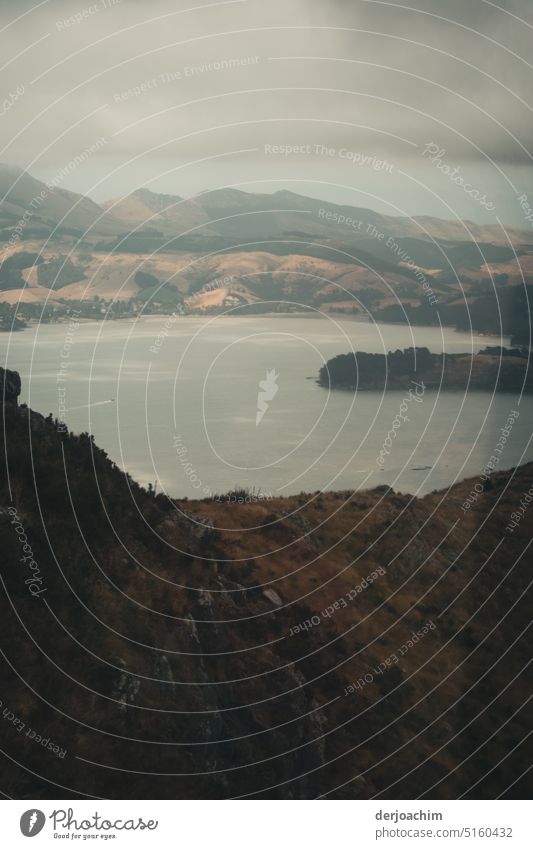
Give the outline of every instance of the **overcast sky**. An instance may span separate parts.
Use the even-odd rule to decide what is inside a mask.
[[[232,0],[213,2],[194,0],[108,0],[28,3],[2,0],[3,88],[0,162],[21,166],[40,179],[50,178],[88,147],[98,147],[61,185],[100,200],[126,194],[141,184],[158,192],[188,196],[207,189],[230,185],[252,191],[272,191],[282,188],[393,214],[455,216],[485,222],[502,221],[527,228],[517,196],[527,193],[533,206],[532,164],[533,160],[533,7],[530,0],[508,0],[499,4],[482,0],[406,0],[405,4],[375,0]],[[464,179],[469,191],[452,180],[447,170]],[[284,155],[275,146],[301,147]]]

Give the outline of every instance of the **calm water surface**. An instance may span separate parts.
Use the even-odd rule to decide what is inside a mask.
[[[412,328],[340,319],[297,317],[182,317],[172,320],[155,315],[126,322],[83,323],[73,330],[66,324],[37,326],[11,336],[0,334],[1,363],[20,372],[23,380],[22,400],[38,411],[62,418],[74,432],[89,430],[114,461],[141,483],[156,482],[172,496],[200,497],[241,485],[278,495],[322,489],[356,489],[386,483],[403,492],[424,493],[483,471],[512,409],[520,411],[501,456],[500,469],[533,459],[533,451],[528,447],[533,417],[533,399],[510,394],[425,392],[421,403],[412,402],[381,470],[378,456],[404,397],[401,392],[328,392],[314,383],[320,366],[330,357],[353,349],[380,353],[417,344],[436,352],[470,352],[500,341],[439,328]],[[265,392],[270,399],[260,423],[256,424],[259,384],[274,369]]]

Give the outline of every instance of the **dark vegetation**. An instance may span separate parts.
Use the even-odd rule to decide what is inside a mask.
[[[466,302],[462,299],[449,303],[440,303],[436,306],[423,301],[417,306],[395,304],[373,311],[373,318],[377,321],[404,323],[415,325],[439,325],[452,326],[462,331],[510,336],[512,344],[531,345],[531,339],[533,296],[533,285],[513,286],[492,290],[490,280],[482,292],[477,287],[477,294]]]
[[[39,284],[47,288],[56,290],[75,282],[85,279],[84,271],[81,267],[77,266],[66,256],[59,256],[39,265],[37,274]]]
[[[464,354],[433,354],[426,348],[412,348],[381,354],[371,354],[363,352],[352,352],[334,357],[320,369],[318,382],[322,387],[366,390],[400,389],[406,391],[415,380],[429,389],[452,390],[473,390],[517,392],[533,392],[533,370],[527,350],[521,348],[509,349],[491,346],[474,355]]]
[[[19,252],[6,258],[0,265],[0,291],[4,291],[24,288],[25,282],[20,270],[39,264],[42,260],[36,254],[24,251]]]
[[[160,285],[160,281],[155,275],[142,271],[138,271],[135,275],[135,282],[141,289],[150,288],[155,288]]]

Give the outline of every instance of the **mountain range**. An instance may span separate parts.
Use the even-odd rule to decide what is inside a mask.
[[[51,229],[57,226],[59,238],[64,230],[78,230],[81,238],[89,241],[96,235],[111,235],[118,231],[124,233],[134,229],[148,232],[155,230],[172,237],[196,228],[202,228],[202,235],[226,237],[275,238],[288,234],[319,235],[341,241],[346,237],[368,240],[367,225],[373,225],[387,236],[456,241],[475,241],[508,244],[504,232],[496,225],[481,225],[471,221],[451,221],[429,216],[404,217],[382,215],[369,209],[336,204],[284,190],[271,193],[252,193],[230,188],[208,191],[188,199],[175,195],[157,193],[145,188],[138,188],[129,195],[111,200],[99,205],[88,197],[38,180],[22,169],[0,164],[1,215],[2,231],[28,210],[32,211],[32,222]],[[533,237],[529,229],[505,228],[514,245],[533,244]],[[358,231],[351,222],[362,222],[365,227]]]
[[[20,169],[0,165],[0,239],[2,264],[0,268],[0,300],[12,304],[47,304],[53,306],[99,298],[108,303],[139,302],[135,309],[162,310],[181,302],[190,308],[192,294],[195,312],[245,304],[250,311],[271,308],[271,303],[372,316],[379,320],[408,320],[415,323],[467,324],[487,332],[499,332],[493,323],[503,309],[494,308],[494,299],[503,300],[505,316],[523,313],[524,289],[533,282],[533,232],[524,230],[428,217],[385,216],[369,209],[338,205],[285,190],[266,195],[229,188],[209,191],[188,199],[140,188],[126,196],[101,204],[56,185],[46,185]],[[513,333],[513,319],[505,318],[504,332]]]

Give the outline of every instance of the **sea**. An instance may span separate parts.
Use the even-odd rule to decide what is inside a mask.
[[[36,324],[20,332],[0,335],[0,364],[20,372],[22,380],[21,402],[46,415],[50,413],[74,433],[89,431],[114,462],[138,481],[176,498],[203,498],[245,488],[253,498],[267,498],[321,490],[358,490],[385,484],[397,491],[421,495],[482,474],[499,444],[497,468],[506,469],[533,459],[532,443],[533,397],[507,393],[440,391],[417,388],[389,392],[328,390],[316,384],[319,369],[331,356],[352,351],[383,353],[416,345],[437,353],[475,353],[487,345],[508,344],[508,340],[454,331],[449,328],[381,324],[334,315],[275,315],[149,316],[126,320],[79,321],[74,313],[70,321],[54,324]]]

